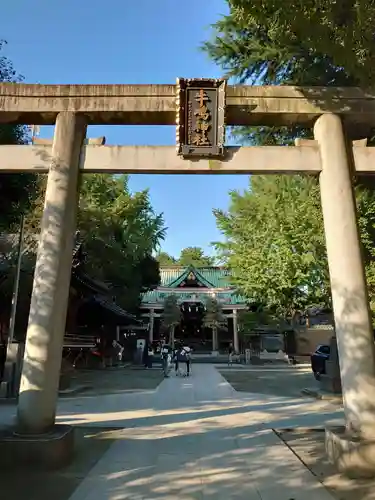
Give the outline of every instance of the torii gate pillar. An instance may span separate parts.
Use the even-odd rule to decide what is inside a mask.
[[[357,219],[357,214],[352,182],[352,151],[348,148],[342,123],[340,117],[332,114],[324,114],[315,122],[314,135],[320,146],[322,169],[320,176],[320,187],[331,288],[337,342],[339,357],[346,426],[343,437],[328,433],[328,452],[341,469],[361,469],[361,475],[365,465],[369,466],[369,456],[361,458],[361,452],[353,453],[347,443],[354,443],[353,436],[374,443],[373,453],[375,466],[375,351],[373,331]]]
[[[17,421],[19,430],[24,434],[40,434],[48,431],[54,427],[66,318],[69,291],[78,199],[78,183],[80,154],[86,133],[86,125],[84,117],[71,112],[62,112],[57,115],[51,161],[45,197],[45,201],[30,309],[18,405]]]

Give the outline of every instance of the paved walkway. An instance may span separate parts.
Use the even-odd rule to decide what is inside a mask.
[[[121,428],[121,438],[114,443],[72,495],[70,500],[150,500],[154,499],[175,500],[211,499],[266,500],[330,500],[331,496],[271,429],[299,426],[319,426],[328,422],[335,423],[342,417],[341,411],[326,403],[303,399],[282,398],[269,395],[238,393],[224,380],[213,365],[193,365],[193,376],[187,379],[172,377],[163,381],[156,391],[65,400],[59,402],[59,421],[79,425],[104,426]]]
[[[68,406],[75,415],[70,421],[100,425],[106,420],[106,425],[125,426],[122,439],[116,442],[98,463],[69,500],[149,500],[153,499],[176,500],[204,499],[283,500],[327,500],[332,497],[279,439],[270,428],[294,426],[299,421],[300,425],[317,425],[323,421],[340,416],[334,410],[321,407],[318,419],[316,413],[317,403],[266,397],[236,393],[212,365],[195,365],[193,376],[188,379],[172,377],[165,380],[155,392],[123,396],[107,397],[106,408],[90,408],[96,402],[83,401],[64,405],[62,420],[67,421]],[[84,407],[85,413],[77,416],[78,404]]]

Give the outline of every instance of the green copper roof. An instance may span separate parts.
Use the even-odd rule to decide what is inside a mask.
[[[179,266],[173,266],[169,267],[161,267],[160,271],[161,277],[161,286],[166,287],[176,287],[188,276],[190,272],[194,273],[199,281],[201,277],[202,284],[208,287],[219,288],[226,288],[231,286],[228,278],[229,274],[227,269],[216,267],[200,267],[196,268],[192,266],[185,267]]]
[[[200,267],[196,268],[192,266],[185,267],[177,266],[169,266],[167,267],[161,267],[160,271],[161,275],[161,286],[157,289],[143,294],[142,299],[142,303],[158,303],[162,304],[164,300],[170,293],[167,289],[170,288],[174,295],[177,295],[179,301],[183,302],[184,300],[202,302],[206,300],[208,294],[202,291],[212,288],[221,288],[225,290],[215,292],[218,299],[223,305],[238,305],[247,303],[246,299],[236,294],[229,280],[230,275],[227,269],[216,267]],[[181,283],[188,277],[190,273],[194,274],[195,278],[204,288],[178,288]]]

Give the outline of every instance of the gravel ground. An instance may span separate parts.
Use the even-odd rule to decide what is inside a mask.
[[[225,368],[218,368],[222,376],[238,391],[289,397],[303,397],[301,391],[306,388],[317,388],[317,384],[309,367],[297,368],[285,365],[276,366],[266,366],[246,368],[237,368],[236,366]]]
[[[139,391],[144,390],[152,390],[156,388],[163,379],[163,374],[161,368],[146,369],[138,367],[127,366],[121,367],[108,368],[101,370],[79,370],[74,373],[72,381],[72,386],[86,386],[89,388],[84,391],[85,395],[100,395]]]

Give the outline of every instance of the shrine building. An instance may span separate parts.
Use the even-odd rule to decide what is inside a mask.
[[[236,293],[236,289],[230,282],[229,278],[230,272],[222,267],[201,267],[172,265],[160,267],[161,284],[154,290],[145,293],[142,297],[141,310],[144,321],[149,323],[149,338],[151,342],[160,339],[165,333],[162,328],[162,319],[164,302],[167,296],[172,294],[176,296],[182,312],[180,324],[175,328],[175,341],[183,341],[190,345],[195,351],[208,352],[226,349],[231,341],[235,348],[239,346],[237,315],[239,310],[247,309],[247,300]],[[227,329],[218,331],[217,346],[211,328],[204,327],[203,321],[206,302],[207,298],[215,298],[221,305],[224,316],[228,318]]]

